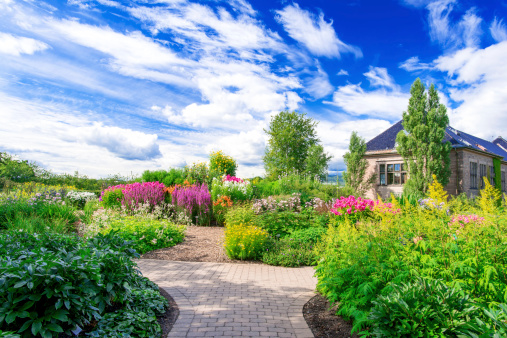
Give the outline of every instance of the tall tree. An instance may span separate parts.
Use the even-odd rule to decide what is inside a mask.
[[[329,162],[332,157],[328,154],[324,152],[323,145],[317,144],[312,146],[308,149],[307,156],[305,160],[305,171],[309,174],[313,176],[317,176],[322,180],[326,174],[328,167]]]
[[[407,111],[403,113],[403,130],[399,132],[396,139],[397,145],[397,152],[403,157],[409,178],[403,190],[409,193],[421,192],[425,194],[432,179],[432,174],[436,175],[438,182],[445,186],[449,182],[450,172],[450,152],[451,146],[449,142],[443,142],[445,135],[445,129],[449,123],[446,106],[439,103],[439,96],[433,84],[431,85],[427,95],[423,84],[418,77],[411,87],[411,95]]]
[[[368,165],[368,163],[364,156],[366,152],[366,141],[357,134],[354,130],[351,135],[349,146],[349,151],[343,156],[347,169],[344,175],[345,184],[350,187],[359,195],[364,195],[373,185],[376,179],[376,175],[373,172],[369,177],[365,177]]]
[[[318,145],[320,141],[317,136],[315,128],[318,123],[311,118],[307,118],[305,113],[282,111],[271,118],[269,128],[264,130],[269,136],[268,144],[263,159],[266,172],[269,177],[276,178],[282,173],[295,170],[302,173],[307,171],[307,167],[309,163],[307,159],[310,153],[312,157],[318,160],[310,164],[309,168],[313,170],[318,167],[326,167],[330,157],[323,153],[323,149],[319,152],[319,148],[312,148]]]

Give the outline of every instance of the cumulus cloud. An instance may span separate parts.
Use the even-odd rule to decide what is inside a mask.
[[[338,38],[331,21],[327,22],[322,13],[317,17],[308,11],[300,8],[298,4],[293,4],[285,7],[283,10],[276,10],[277,15],[276,18],[278,22],[282,24],[289,36],[303,45],[313,54],[317,56],[324,56],[330,58],[339,58],[342,53],[351,53],[358,57],[362,57],[362,53],[359,48],[345,43]]]
[[[449,92],[450,98],[456,102],[462,103],[450,114],[451,124],[457,128],[487,139],[500,135],[504,136],[507,129],[507,121],[505,117],[505,108],[507,104],[507,70],[505,66],[505,55],[507,55],[507,40],[483,49],[468,48],[440,57],[434,61],[436,69],[447,73],[451,78],[449,82],[450,87]]]
[[[102,147],[119,157],[128,160],[150,160],[161,156],[156,134],[147,134],[142,132],[129,129],[112,126],[105,126],[101,123],[95,122],[92,126],[79,128],[76,133],[81,135],[77,138],[83,140],[86,144]]]
[[[505,24],[501,18],[499,21],[497,17],[495,17],[491,24],[489,28],[492,38],[498,42],[499,42],[507,40],[507,29]]]
[[[50,47],[45,43],[31,38],[15,36],[11,34],[0,32],[0,53],[18,56],[22,54],[26,54],[30,55],[40,51],[44,51]]]
[[[383,118],[391,120],[395,120],[401,118],[403,111],[407,108],[410,95],[396,90],[392,91],[387,91],[384,89],[379,89],[371,91],[364,91],[358,84],[349,84],[340,87],[334,92],[332,102],[326,102],[341,108],[351,115],[357,116],[366,115],[370,117],[374,117]]]

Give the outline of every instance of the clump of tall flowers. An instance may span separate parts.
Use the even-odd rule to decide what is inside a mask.
[[[210,224],[211,216],[211,208],[212,204],[211,199],[211,195],[206,184],[198,185],[175,188],[171,195],[172,195],[172,203],[186,212],[187,216],[194,220],[196,224],[202,225],[206,224]]]
[[[370,199],[357,198],[354,196],[344,197],[342,196],[341,198],[336,200],[332,207],[330,211],[334,214],[339,216],[348,214],[349,215],[359,213],[366,213],[373,210],[376,202]]]
[[[106,207],[120,207],[128,211],[133,212],[141,206],[147,204],[152,208],[164,202],[165,192],[165,187],[162,183],[156,182],[148,182],[140,183],[136,182],[131,184],[112,186],[104,190],[101,195],[100,199]]]
[[[222,196],[226,196],[230,197],[234,201],[243,201],[252,199],[253,195],[253,188],[250,182],[240,179],[240,178],[228,175],[224,175],[221,179],[217,178],[214,178],[212,183],[211,194],[214,201],[215,201]]]

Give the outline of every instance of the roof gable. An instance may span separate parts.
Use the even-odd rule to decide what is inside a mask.
[[[505,162],[507,159],[507,141],[500,137],[491,142],[487,141],[466,133],[457,130],[451,127],[446,127],[443,143],[449,141],[453,148],[468,148],[489,153],[493,156],[501,156]],[[374,138],[367,142],[367,152],[395,151],[396,137],[399,131],[403,130],[402,120],[401,120]]]

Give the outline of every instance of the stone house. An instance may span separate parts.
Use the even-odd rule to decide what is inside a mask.
[[[444,188],[451,196],[465,193],[469,196],[476,196],[483,187],[484,183],[482,177],[487,177],[492,185],[495,185],[495,174],[493,160],[495,158],[499,159],[501,164],[501,183],[502,191],[506,193],[507,151],[507,141],[500,136],[491,142],[484,140],[457,130],[451,127],[446,127],[444,142],[449,141],[452,146],[450,154],[450,164],[451,174],[449,182]],[[368,142],[365,157],[368,162],[367,176],[373,173],[377,173],[377,180],[372,189],[367,193],[367,197],[374,198],[377,194],[384,198],[389,197],[391,193],[398,195],[402,194],[404,182],[409,178],[401,156],[396,151],[395,142],[397,134],[403,129],[402,120],[395,124]]]

